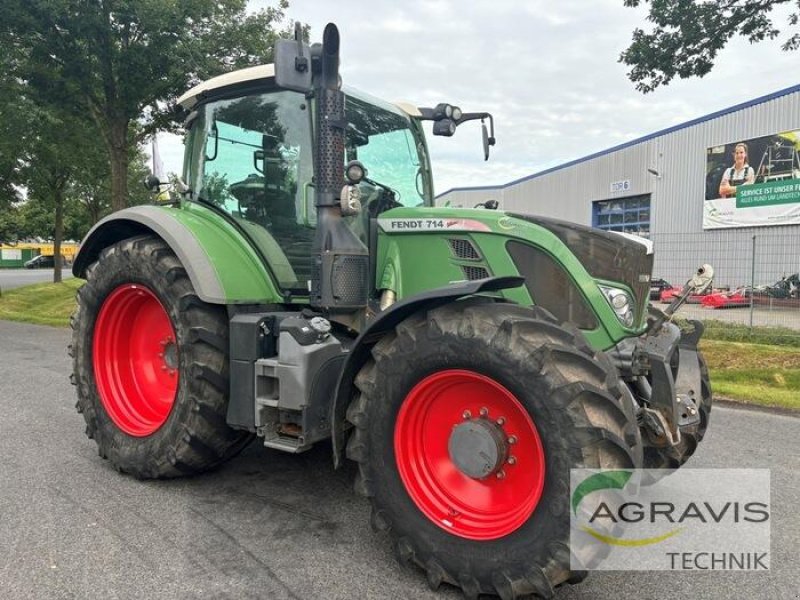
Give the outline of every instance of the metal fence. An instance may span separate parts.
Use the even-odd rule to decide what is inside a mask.
[[[652,238],[655,248],[654,278],[662,278],[676,286],[682,286],[697,267],[704,263],[711,264],[715,269],[714,290],[722,291],[711,298],[693,297],[690,305],[681,309],[681,313],[687,317],[736,323],[754,327],[765,326],[786,328],[787,335],[800,335],[800,235],[793,233],[762,235],[733,230],[686,234],[653,233]]]

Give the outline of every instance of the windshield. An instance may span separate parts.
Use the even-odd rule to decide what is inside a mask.
[[[410,118],[398,109],[374,99],[367,100],[348,95],[346,106],[346,115],[348,123],[348,131],[346,141],[347,161],[358,160],[367,168],[367,178],[394,191],[394,201],[400,205],[413,207],[425,204],[430,195],[426,173],[426,157],[424,143],[414,135]],[[362,195],[365,191],[362,185]]]

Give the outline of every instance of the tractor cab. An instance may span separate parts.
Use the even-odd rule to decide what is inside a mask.
[[[275,82],[273,65],[265,65],[221,76],[195,87],[180,98],[179,103],[189,111],[183,178],[190,188],[189,199],[223,211],[235,219],[249,238],[264,254],[282,288],[307,293],[310,276],[310,257],[317,219],[315,199],[313,126],[316,101],[300,92],[279,88]],[[427,148],[417,109],[409,105],[394,105],[352,89],[345,89],[345,155],[348,162],[358,161],[366,170],[356,185],[361,207],[359,214],[347,217],[347,224],[366,247],[369,219],[390,208],[432,206],[433,188]]]

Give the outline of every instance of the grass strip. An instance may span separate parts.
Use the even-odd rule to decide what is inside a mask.
[[[782,346],[702,339],[700,347],[709,366],[712,388],[715,395],[748,404],[780,407],[800,411],[800,349]]]
[[[59,284],[49,283],[44,283],[25,286],[3,292],[0,298],[0,319],[46,325],[66,327],[69,323],[69,318],[75,308],[75,292],[84,282],[79,279],[69,279]]]
[[[800,348],[800,330],[781,327],[773,327],[759,326],[751,328],[747,325],[713,320],[702,320],[705,327],[704,339],[715,340],[784,346],[796,348]]]

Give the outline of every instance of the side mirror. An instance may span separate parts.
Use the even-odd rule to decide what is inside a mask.
[[[312,77],[311,54],[309,46],[302,39],[302,25],[296,21],[294,39],[280,39],[276,41],[274,52],[275,80],[279,87],[304,93],[310,92],[312,88]]]
[[[444,103],[440,103],[433,108],[418,107],[421,119],[433,121],[433,135],[450,137],[454,135],[456,128],[464,122],[481,119],[482,133],[484,160],[488,160],[489,154],[489,147],[495,145],[496,141],[494,134],[494,124],[492,115],[487,112],[464,113],[460,107]],[[489,119],[489,129],[487,130],[485,119]]]

